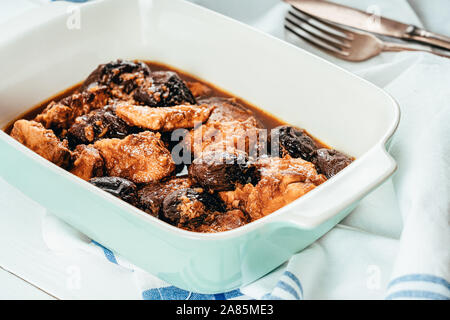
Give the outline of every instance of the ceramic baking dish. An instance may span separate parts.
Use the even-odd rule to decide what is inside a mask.
[[[238,229],[218,234],[199,234],[179,229],[158,220],[59,168],[26,148],[0,131],[0,176],[59,217],[90,237],[123,256],[136,265],[180,288],[205,293],[224,292],[252,282],[282,264],[293,254],[309,245],[329,230],[349,213],[365,195],[378,186],[394,172],[396,165],[384,148],[399,122],[399,109],[391,97],[379,88],[307,52],[225,17],[187,2],[177,0],[129,1],[113,0],[88,3],[78,7],[62,2],[53,3],[11,22],[0,30],[0,123],[2,127],[37,103],[84,79],[97,65],[117,58],[150,60],[163,62],[202,78],[272,113],[291,124],[306,128],[312,134],[333,147],[356,157],[356,161],[333,178],[294,202],[272,214]]]

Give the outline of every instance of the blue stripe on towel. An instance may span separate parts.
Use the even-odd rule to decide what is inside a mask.
[[[167,286],[169,287],[154,288],[147,290],[142,293],[143,300],[225,300],[237,297],[242,295],[239,289],[219,294],[203,294],[190,292],[179,288],[174,286]]]
[[[262,300],[286,300],[282,298],[271,294],[272,293],[268,293],[261,297]]]
[[[389,288],[399,283],[406,282],[413,282],[418,281],[425,282],[429,282],[437,284],[442,285],[448,289],[449,291],[450,289],[450,283],[446,280],[443,278],[437,276],[426,274],[412,274],[408,275],[404,275],[394,279],[389,283],[388,288]]]
[[[295,299],[300,300],[300,298],[296,290],[291,286],[285,282],[280,280],[277,284],[276,287],[277,288],[279,288],[285,291],[294,297]]]
[[[239,290],[241,289],[237,289],[227,292],[223,293],[225,300],[227,300],[242,296],[243,296],[243,293]],[[217,298],[216,300],[218,300]]]
[[[450,298],[441,294],[429,291],[413,290],[402,290],[404,291],[399,291],[391,294],[386,297],[387,300],[397,299],[414,298],[421,298],[433,300],[450,300]]]
[[[110,250],[106,248],[97,242],[93,240],[92,239],[92,243],[100,247],[104,252],[105,256],[107,259],[109,261],[113,263],[118,264],[117,260],[113,252]]]
[[[297,276],[296,276],[292,273],[289,271],[285,271],[284,274],[296,283],[300,291],[302,298],[303,296],[303,289],[300,281]]]

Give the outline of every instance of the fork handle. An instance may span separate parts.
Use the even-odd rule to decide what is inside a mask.
[[[440,56],[447,58],[450,58],[450,55],[445,54],[440,52],[423,47],[419,47],[411,45],[406,44],[402,44],[390,42],[383,42],[383,46],[381,50],[390,52],[409,51],[419,51],[431,53]]]

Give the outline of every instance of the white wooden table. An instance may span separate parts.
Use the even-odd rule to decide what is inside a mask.
[[[10,271],[5,270],[1,262],[4,257],[3,253],[6,249],[3,241],[0,245],[0,299],[56,299],[37,287],[21,278]],[[35,1],[19,0],[12,1],[10,0],[0,2],[0,24],[10,18],[20,14],[25,11],[38,5]],[[6,225],[6,222],[2,219],[7,219],[4,215],[4,209],[0,209],[0,225]],[[4,238],[0,235],[0,239]]]

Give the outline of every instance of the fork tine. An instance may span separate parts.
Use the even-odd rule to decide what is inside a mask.
[[[343,47],[350,48],[350,44],[347,40],[343,38],[327,32],[325,32],[312,25],[307,21],[302,19],[302,18],[295,15],[291,12],[289,12],[285,19],[290,23],[298,28],[299,28],[315,37],[332,46],[339,50],[343,50]]]
[[[344,33],[339,30],[332,28],[328,25],[325,25],[322,21],[314,19],[310,16],[304,14],[297,11],[289,10],[288,14],[295,19],[311,28],[311,31],[315,32],[319,36],[323,37],[331,41],[336,42],[346,47],[350,47],[349,41],[353,41],[353,35],[351,34]]]
[[[293,6],[290,7],[296,12],[294,14],[291,10],[290,13],[300,19],[305,20],[310,24],[327,34],[332,33],[333,36],[337,36],[341,38],[344,38],[348,40],[353,40],[353,34],[352,32],[337,25],[324,20],[320,18],[316,17],[304,12]],[[303,15],[303,18],[300,18],[299,15]],[[340,35],[336,33],[338,31]],[[327,29],[323,27],[327,27]]]
[[[342,51],[333,46],[331,46],[325,43],[319,39],[314,37],[308,32],[303,30],[304,29],[296,30],[285,23],[284,28],[295,35],[311,45],[329,54],[341,56],[345,56],[344,57],[348,55],[348,53],[344,51]],[[302,34],[298,31],[303,31],[304,34]]]

